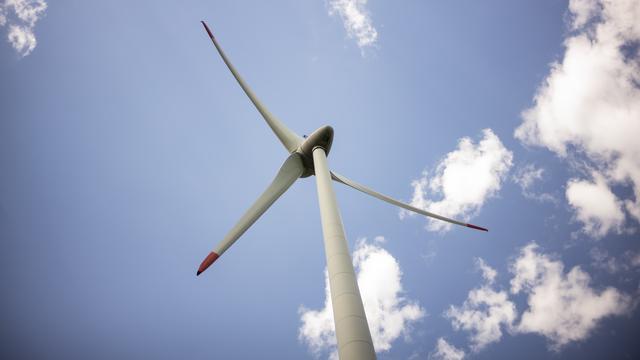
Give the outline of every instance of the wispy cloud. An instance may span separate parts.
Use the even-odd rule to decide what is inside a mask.
[[[441,160],[432,176],[426,171],[422,177],[411,182],[414,192],[411,202],[412,205],[444,216],[467,220],[478,212],[486,201],[497,193],[508,171],[512,165],[512,152],[506,149],[498,137],[491,129],[484,129],[483,137],[477,145],[468,137],[463,138],[459,141],[457,149],[449,153]],[[428,230],[445,231],[451,228],[450,223],[434,220],[429,220]],[[403,210],[401,216],[414,214]]]
[[[543,192],[535,192],[533,189],[535,184],[543,180],[545,172],[544,169],[533,164],[526,164],[518,169],[512,177],[512,179],[516,184],[520,186],[522,193],[525,198],[541,202],[546,202],[557,203],[556,198],[551,194]]]
[[[369,12],[366,8],[367,0],[329,0],[329,15],[339,15],[343,23],[349,37],[355,39],[358,45],[361,50],[375,45],[378,37],[378,33],[372,22]]]
[[[640,270],[640,251],[634,251],[630,250],[626,251],[620,256],[616,257],[609,254],[606,250],[597,247],[593,247],[590,252],[590,255],[592,259],[591,265],[595,268],[604,270],[612,274],[621,272],[636,271]]]
[[[34,32],[36,22],[43,17],[47,8],[47,4],[45,0],[6,0],[0,4],[0,26],[4,27],[8,26],[7,39],[8,41],[20,56],[27,56],[35,49],[37,42]]]
[[[384,241],[382,237],[376,237],[374,243],[369,243],[364,239],[359,240],[353,255],[354,266],[357,273],[357,278],[367,318],[375,348],[377,352],[390,350],[393,342],[401,335],[408,335],[411,324],[424,317],[425,312],[418,303],[404,298],[401,280],[402,274],[397,260],[389,253],[380,246]],[[335,330],[328,279],[325,271],[325,305],[321,310],[300,309],[300,317],[302,324],[299,330],[299,339],[307,344],[316,356],[326,352],[332,353],[334,357],[336,351]]]
[[[487,284],[493,284],[497,275],[497,271],[491,267],[487,265],[485,261],[481,258],[475,258],[476,266],[481,272],[484,279]]]
[[[624,199],[613,199],[616,204],[620,203],[631,217],[640,220],[640,150],[637,139],[640,128],[640,49],[637,45],[640,41],[640,2],[636,0],[571,0],[569,4],[570,32],[564,43],[565,51],[562,59],[552,64],[549,74],[538,89],[534,99],[534,105],[522,113],[523,123],[515,130],[515,136],[525,144],[545,147],[571,162],[571,159],[587,160],[590,167],[603,176],[603,181],[591,182],[601,194],[613,194],[609,187],[616,185],[630,186],[635,196]],[[601,212],[589,214],[584,223],[585,231],[595,236],[603,236],[608,231],[616,230],[618,226],[605,226],[614,218],[617,225],[621,216],[624,222],[625,215],[618,206],[610,206],[608,213]],[[585,180],[575,179],[569,182],[568,187],[574,189],[585,184]],[[580,220],[585,219],[582,206],[574,206]],[[604,224],[594,231],[593,225],[594,221]],[[567,197],[571,200],[568,189]]]
[[[459,349],[449,343],[442,337],[437,340],[436,347],[433,352],[429,354],[428,359],[431,360],[462,360],[465,356],[465,352],[461,349]]]

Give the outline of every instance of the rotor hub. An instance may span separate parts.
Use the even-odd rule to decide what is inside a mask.
[[[301,177],[307,177],[315,174],[313,159],[313,150],[318,147],[323,148],[327,156],[330,151],[333,139],[334,131],[331,126],[326,125],[316,130],[306,138],[306,139],[299,147],[296,152],[300,154],[305,166],[305,170]]]

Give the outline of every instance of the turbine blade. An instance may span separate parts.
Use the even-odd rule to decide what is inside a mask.
[[[197,276],[204,271],[234,243],[282,194],[301,176],[304,170],[304,166],[301,158],[299,154],[295,153],[290,155],[281,167],[274,180],[246,212],[211,253],[202,262],[197,272]]]
[[[351,187],[355,189],[389,203],[419,214],[454,224],[467,227],[478,230],[484,231],[488,231],[488,229],[482,227],[452,219],[420,209],[387,196],[377,192],[347,178],[334,172],[331,172],[332,179],[335,181]]]
[[[221,47],[205,22],[201,21],[202,24],[222,59],[225,63],[241,87],[265,120],[269,126],[287,150],[290,153],[294,152],[303,141],[301,137],[291,130],[273,115],[271,113],[260,101],[248,85],[239,74],[227,57]]]

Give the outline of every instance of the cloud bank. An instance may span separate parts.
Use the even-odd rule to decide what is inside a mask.
[[[35,48],[37,44],[36,38],[34,32],[36,22],[43,17],[47,8],[47,3],[43,0],[6,0],[0,4],[0,27],[8,26],[7,40],[18,54],[23,57],[29,55]]]
[[[447,154],[438,164],[432,177],[426,171],[422,177],[412,182],[413,194],[411,205],[443,216],[467,220],[478,212],[486,200],[496,195],[508,171],[511,167],[513,157],[512,152],[506,149],[498,137],[491,129],[485,129],[481,140],[476,144],[468,137],[460,139],[457,149]],[[428,229],[434,231],[446,231],[451,228],[451,224],[441,221],[429,219]],[[403,210],[400,216],[413,215],[409,211]]]
[[[537,90],[532,107],[522,113],[523,123],[515,130],[515,136],[525,144],[544,147],[571,162],[587,161],[589,169],[586,178],[569,180],[566,197],[577,212],[576,219],[582,223],[586,233],[598,237],[618,229],[625,216],[622,212],[624,208],[630,217],[640,221],[640,146],[636,138],[640,131],[640,20],[640,2],[636,0],[571,0],[569,4],[570,25],[571,31],[564,43],[565,51],[561,60],[552,64],[550,73]],[[577,197],[577,192],[581,192],[582,203],[592,203],[607,196],[607,212],[586,209]],[[616,185],[629,186],[633,189],[633,198],[617,199],[609,188]],[[596,191],[587,193],[581,191],[588,187]]]
[[[365,310],[374,345],[377,352],[388,351],[391,347],[393,342],[401,335],[407,335],[411,325],[425,316],[425,312],[418,303],[404,298],[401,280],[402,274],[399,264],[394,257],[378,245],[384,242],[384,238],[377,237],[372,245],[364,239],[359,240],[353,254],[354,265]],[[325,271],[325,303],[323,308],[319,310],[312,310],[301,307],[300,312],[300,317],[302,324],[299,330],[299,340],[307,344],[314,355],[318,356],[325,352],[331,353],[332,358],[336,356],[335,328],[327,275]]]

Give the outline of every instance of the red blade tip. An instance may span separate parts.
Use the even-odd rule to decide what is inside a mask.
[[[202,262],[197,272],[197,276],[199,275],[207,269],[219,256],[216,252],[212,252],[208,254],[208,255]]]
[[[203,21],[201,21],[201,22],[209,36],[209,37],[213,39],[214,36],[213,35],[206,23]]]
[[[488,229],[478,226],[471,224],[466,224],[467,227],[478,230],[488,232]]]

